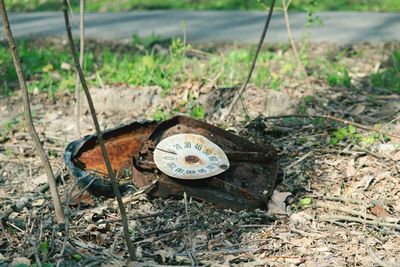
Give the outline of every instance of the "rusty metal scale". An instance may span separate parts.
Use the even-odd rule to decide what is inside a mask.
[[[132,183],[139,188],[150,184],[157,180],[155,187],[148,193],[155,197],[168,198],[172,197],[182,198],[184,192],[196,199],[213,203],[216,207],[229,208],[235,210],[262,208],[266,208],[269,199],[275,187],[278,169],[276,152],[271,145],[266,147],[254,144],[245,139],[210,124],[183,116],[177,116],[171,119],[158,123],[151,122],[134,124],[118,128],[105,133],[106,148],[109,154],[114,171],[118,172],[132,168]],[[67,146],[64,158],[69,171],[80,183],[81,187],[89,185],[89,191],[96,195],[113,196],[111,185],[97,175],[105,170],[104,163],[98,146],[95,141],[97,136],[89,136],[82,140],[76,141]],[[128,185],[121,185],[121,189],[125,190]],[[96,174],[90,173],[90,170],[96,170]]]

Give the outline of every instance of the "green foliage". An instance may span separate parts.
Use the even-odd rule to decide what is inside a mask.
[[[348,72],[347,68],[343,66],[333,65],[333,69],[327,74],[327,81],[330,86],[343,86],[348,88],[351,87],[351,79]]]
[[[76,254],[72,254],[71,256],[74,260],[78,262],[82,260],[82,255],[78,254],[80,253],[74,253]]]
[[[42,255],[47,253],[49,248],[49,246],[48,242],[41,242],[38,249],[39,251]]]
[[[319,16],[315,15],[315,12],[319,1],[315,0],[308,0],[308,2],[305,6],[305,9],[307,13],[307,26],[318,25],[323,25],[321,18]]]
[[[348,127],[342,127],[332,133],[330,140],[330,144],[332,145],[336,145],[341,141],[349,140],[350,141],[356,144],[363,146],[368,146],[372,145],[376,142],[383,140],[385,142],[389,140],[389,138],[377,132],[372,132],[364,135],[357,133],[357,129],[353,126],[351,125],[346,126]]]
[[[204,119],[206,114],[204,109],[203,107],[199,105],[196,105],[192,107],[190,113],[191,117],[192,117],[196,119]]]
[[[169,113],[165,112],[163,109],[159,108],[158,107],[153,115],[153,119],[156,121],[162,121],[167,119],[171,117]]]
[[[119,1],[97,0],[95,1],[87,1],[86,6],[87,10],[91,12],[113,12],[135,10],[174,9],[205,10],[247,10],[251,9],[264,10],[272,2],[269,0],[216,0],[212,1],[208,0],[184,1],[168,0],[158,1],[160,0],[131,0]],[[299,0],[291,2],[290,10],[308,11],[311,7],[313,11],[330,10],[343,10],[366,11],[385,11],[396,12],[400,11],[400,4],[398,0],[371,0],[365,1],[343,0]],[[61,3],[57,0],[5,0],[6,5],[13,11],[30,11],[61,10]],[[78,0],[71,0],[71,4],[74,11],[78,11]],[[276,5],[281,6],[280,0]]]
[[[377,73],[373,74],[371,77],[371,82],[374,86],[383,88],[388,89],[396,93],[400,93],[400,50],[398,50],[393,53],[385,67]]]
[[[311,205],[312,201],[312,198],[308,197],[304,197],[304,198],[299,199],[299,204],[304,207],[306,207],[310,205]]]
[[[354,126],[350,125],[347,128],[343,127],[340,128],[332,133],[332,134],[330,142],[333,145],[335,145],[339,142],[346,139],[354,139],[359,137],[360,136],[356,134],[356,130]]]
[[[72,75],[72,70],[66,70],[61,68],[62,63],[68,59],[68,56],[65,52],[61,53],[54,48],[50,47],[37,47],[33,48],[27,41],[19,43],[18,48],[21,60],[22,69],[26,79],[28,80],[28,90],[32,91],[35,87],[41,91],[48,91],[50,87],[54,86],[58,88],[50,88],[50,90],[56,90],[60,87],[61,81]],[[11,93],[13,89],[18,87],[17,78],[12,59],[7,47],[3,46],[0,46],[0,77],[4,77],[0,83],[0,93],[7,95]]]

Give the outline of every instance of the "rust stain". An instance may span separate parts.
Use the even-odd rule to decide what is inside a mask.
[[[132,163],[132,157],[139,147],[142,141],[150,134],[154,127],[146,127],[148,128],[139,129],[136,131],[127,133],[123,135],[111,138],[105,141],[105,145],[110,161],[112,165],[113,171],[117,172],[121,170],[126,168],[130,168]],[[103,157],[100,147],[97,144],[95,147],[89,150],[83,152],[77,159],[78,162],[82,164],[85,169],[102,173],[107,173],[107,171]]]

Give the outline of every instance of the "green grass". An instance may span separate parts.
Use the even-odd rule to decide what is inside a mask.
[[[400,93],[400,50],[395,50],[391,56],[385,66],[376,73],[372,75],[371,80],[372,85],[376,87],[385,88],[397,93]]]
[[[213,78],[219,73],[219,85],[228,87],[239,85],[243,82],[252,59],[253,51],[246,48],[235,48],[230,50],[221,58],[218,54],[206,53],[194,50],[190,46],[185,47],[180,39],[173,40],[169,43],[161,40],[156,41],[153,35],[151,44],[144,38],[134,36],[132,44],[120,49],[110,49],[107,44],[90,46],[85,52],[84,61],[84,70],[87,77],[93,77],[88,81],[89,85],[100,87],[100,80],[108,85],[123,84],[131,86],[159,86],[166,92],[190,78],[199,81]],[[68,48],[55,45],[33,44],[27,41],[19,43],[18,48],[29,91],[47,92],[51,98],[59,91],[67,90],[72,92],[75,87],[75,74]],[[259,87],[271,87],[276,90],[280,90],[280,80],[279,73],[271,72],[268,67],[269,62],[279,60],[282,56],[268,50],[260,53],[258,64],[253,76],[253,83]],[[5,78],[0,81],[0,94],[9,95],[18,88],[18,84],[11,56],[4,42],[0,47],[0,76]],[[154,43],[164,43],[164,48],[155,50]]]
[[[188,82],[207,84],[217,77],[219,87],[229,87],[240,86],[245,79],[254,53],[255,46],[231,46],[227,49],[221,49],[213,47],[205,48],[201,51],[184,45],[180,39],[170,41],[161,39],[156,36],[141,38],[135,35],[132,39],[132,43],[127,45],[108,43],[98,43],[88,42],[84,59],[84,70],[90,86],[100,88],[103,84],[113,86],[117,85],[138,86],[160,86],[166,94],[173,88]],[[68,91],[73,92],[75,88],[75,73],[68,47],[64,45],[34,41],[26,41],[18,43],[18,48],[29,91],[47,92],[50,98],[54,99],[57,92]],[[267,88],[280,91],[291,80],[304,78],[300,73],[289,46],[283,46],[265,47],[260,54],[252,78],[251,83],[259,88]],[[304,42],[300,51],[301,59],[312,76],[332,87],[350,88],[352,83],[350,66],[343,63],[350,57],[364,57],[362,51],[349,55],[346,51],[330,52],[325,55],[313,58],[311,48]],[[384,88],[393,92],[400,92],[400,50],[396,48],[387,62],[383,63],[379,71],[366,79],[374,86]],[[11,56],[5,43],[0,43],[0,95],[10,95],[19,87]],[[194,117],[203,117],[203,110],[189,101],[182,104],[192,112]]]
[[[117,1],[101,0],[86,1],[86,10],[92,12],[111,12],[137,10],[172,9],[205,10],[263,10],[272,1],[268,0],[249,0],[245,1],[241,0],[183,0],[179,1],[173,0],[121,0]],[[291,10],[311,11],[332,10],[374,11],[400,12],[400,1],[396,0],[304,0],[293,0],[290,7]],[[36,11],[61,10],[61,1],[57,0],[6,0],[5,2],[11,11]],[[78,0],[71,0],[72,6],[76,11],[78,4]],[[277,0],[277,7],[281,7],[281,2]]]

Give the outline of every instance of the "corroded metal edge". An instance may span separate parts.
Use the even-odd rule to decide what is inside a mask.
[[[97,134],[91,134],[70,143],[65,147],[63,158],[67,168],[68,173],[72,176],[80,188],[87,188],[88,191],[95,196],[114,197],[114,192],[110,181],[106,181],[102,178],[94,173],[90,173],[78,167],[75,160],[81,151],[86,147],[95,146],[97,143]],[[121,135],[135,130],[139,126],[149,126],[158,122],[148,120],[144,120],[139,122],[134,122],[127,125],[119,126],[108,130],[103,133],[104,141],[107,142],[107,140],[119,133]],[[122,194],[129,189],[129,184],[123,184],[118,186]]]
[[[143,187],[157,180],[158,182],[151,192],[153,196],[162,198],[179,197],[185,192],[197,199],[213,203],[216,207],[236,210],[261,208],[266,209],[268,201],[276,186],[278,171],[278,158],[276,150],[269,144],[259,145],[233,133],[227,131],[213,125],[184,116],[176,116],[159,124],[148,138],[142,142],[141,147],[134,156],[132,176],[134,185],[138,187]],[[204,179],[190,180],[190,181],[172,178],[162,173],[157,172],[157,168],[153,161],[153,152],[156,146],[157,142],[177,133],[194,133],[201,134],[217,144],[227,153],[238,150],[240,152],[231,154],[238,161],[244,164],[232,163],[232,168],[218,175]],[[259,187],[255,180],[259,176]],[[241,150],[250,153],[241,154]]]

